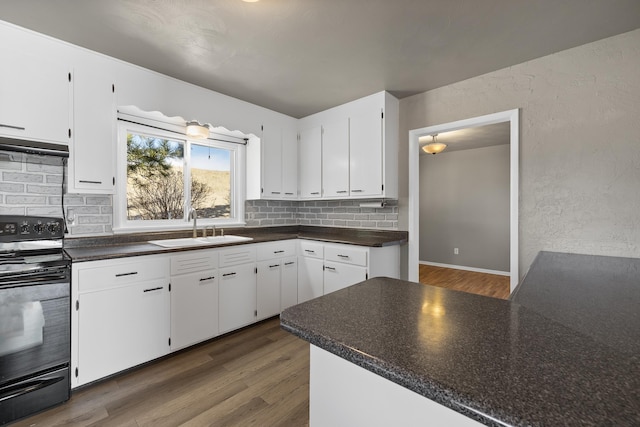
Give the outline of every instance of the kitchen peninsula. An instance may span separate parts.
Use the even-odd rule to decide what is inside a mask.
[[[311,342],[310,425],[519,425],[640,426],[640,312],[640,260],[541,252],[510,301],[500,300],[388,278],[375,278],[285,310],[280,317],[283,329]]]

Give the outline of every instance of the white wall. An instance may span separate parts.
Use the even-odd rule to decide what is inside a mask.
[[[400,100],[400,172],[408,170],[408,134],[409,130],[517,108],[521,108],[520,187],[520,249],[520,276],[524,275],[536,254],[542,250],[618,256],[640,257],[640,83],[640,29],[578,47]],[[408,177],[406,172],[400,175],[399,228],[407,229]]]
[[[469,267],[506,272],[510,272],[510,209],[510,188],[509,184],[510,166],[510,145],[502,145],[457,151],[445,151],[437,155],[420,155],[420,180],[419,261]],[[454,248],[459,248],[459,254],[454,254]]]

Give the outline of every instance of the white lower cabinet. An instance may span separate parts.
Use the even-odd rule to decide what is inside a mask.
[[[324,285],[324,294],[326,294],[342,289],[365,280],[367,279],[367,268],[353,265],[333,262],[325,260],[323,277]]]
[[[298,265],[297,256],[282,259],[281,281],[280,296],[280,305],[281,311],[298,303]]]
[[[202,250],[200,251],[193,251],[186,255],[171,257],[171,350],[174,351],[217,336],[219,332],[218,315],[218,288],[219,284],[218,259],[218,251]]]
[[[219,313],[219,325],[220,333],[225,333],[252,323],[256,321],[256,252],[255,245],[240,245],[233,248],[220,250]]]
[[[324,244],[302,240],[299,243],[298,274],[298,302],[301,303],[323,295]]]
[[[255,264],[251,263],[220,269],[219,302],[219,320],[220,332],[223,333],[242,327],[254,322],[256,317],[256,285]]]
[[[261,261],[257,263],[257,320],[262,320],[276,315],[280,313],[280,295],[281,273],[282,265],[280,259]]]
[[[278,314],[286,308],[297,303],[297,271],[296,244],[294,239],[274,242],[257,244],[257,320],[261,320]]]
[[[153,257],[136,257],[125,262],[107,261],[90,262],[72,265],[75,309],[72,315],[72,333],[75,339],[72,345],[72,365],[74,369],[73,386],[85,384],[167,354],[169,350],[169,310],[170,306],[169,287],[169,270],[165,259]]]
[[[395,278],[400,278],[400,247],[396,245],[384,247],[367,247],[345,244],[312,242],[300,239],[299,243],[298,288],[298,303],[303,302],[347,287],[373,277],[385,276]]]
[[[154,255],[77,263],[72,263],[72,297],[74,308],[72,315],[72,388],[86,384],[192,345],[276,315],[291,306],[377,276],[399,277],[399,246],[373,248],[298,239],[239,245],[227,248],[193,250],[170,255]]]

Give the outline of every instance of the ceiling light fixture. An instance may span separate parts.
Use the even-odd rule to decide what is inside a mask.
[[[196,120],[192,120],[186,123],[186,135],[192,138],[197,139],[207,139],[209,136],[210,124],[201,124]]]
[[[442,152],[447,146],[446,144],[438,142],[436,141],[437,134],[431,135],[432,137],[432,142],[422,147],[422,150],[427,153],[432,154],[437,154]]]

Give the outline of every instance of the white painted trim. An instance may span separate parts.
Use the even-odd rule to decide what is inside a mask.
[[[502,271],[494,270],[465,266],[447,264],[424,261],[419,261],[419,264],[423,265],[427,265],[437,267],[449,268],[454,269],[468,271],[483,273],[490,274],[505,276],[510,276],[510,271]]]
[[[408,254],[408,280],[418,282],[419,244],[419,137],[436,133],[441,133],[466,128],[505,122],[510,122],[510,287],[512,292],[519,282],[519,243],[518,232],[519,170],[519,108],[443,124],[410,130],[409,135],[409,213],[408,224],[409,231]]]

